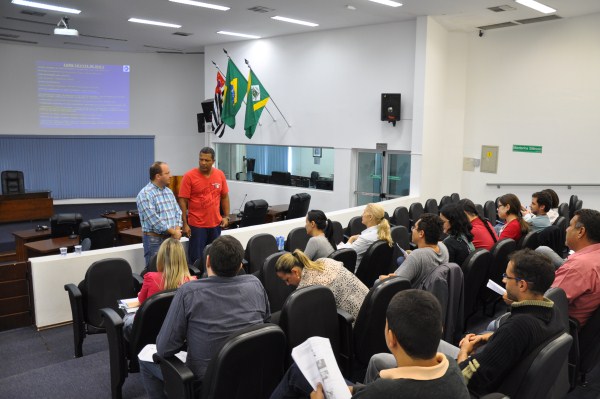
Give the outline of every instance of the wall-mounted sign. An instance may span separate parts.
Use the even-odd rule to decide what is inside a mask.
[[[517,144],[513,145],[513,152],[519,152],[538,153],[542,153],[542,146],[522,145],[515,145]]]

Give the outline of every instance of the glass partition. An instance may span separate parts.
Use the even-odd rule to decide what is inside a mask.
[[[234,144],[228,143],[216,143],[216,167],[223,171],[227,179],[234,180],[312,188],[328,190],[333,190],[334,178],[334,148],[310,147]]]

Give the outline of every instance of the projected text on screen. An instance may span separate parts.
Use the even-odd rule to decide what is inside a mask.
[[[130,65],[110,65],[64,62],[57,62],[37,61],[37,70],[39,113],[40,128],[105,129],[120,129],[129,128]]]

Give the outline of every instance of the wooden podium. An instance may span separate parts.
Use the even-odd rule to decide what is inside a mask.
[[[0,223],[36,220],[41,219],[49,219],[53,214],[53,200],[50,196],[50,191],[37,191],[18,194],[0,195]]]

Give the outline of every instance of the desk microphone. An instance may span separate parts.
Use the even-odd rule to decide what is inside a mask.
[[[242,207],[245,203],[245,201],[247,197],[247,193],[246,193],[239,208],[238,207],[239,213],[238,212],[237,217],[242,217],[243,215],[243,211],[241,209]]]

